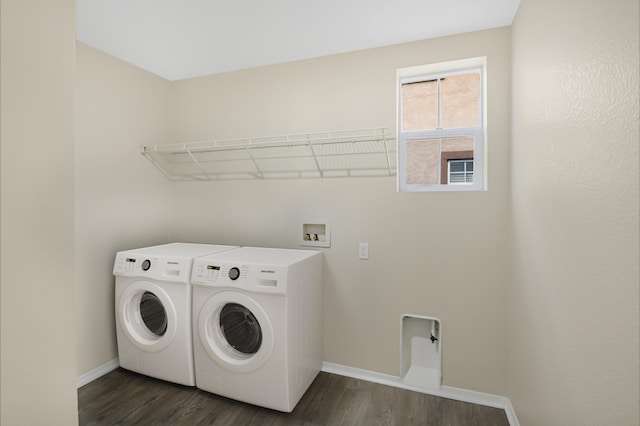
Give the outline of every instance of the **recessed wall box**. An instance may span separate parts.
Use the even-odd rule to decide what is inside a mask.
[[[411,315],[402,315],[401,320],[401,378],[404,383],[426,389],[440,389],[442,382],[442,330],[440,320],[436,318]]]
[[[301,227],[300,246],[330,247],[330,225],[327,223],[314,222],[312,223],[303,223]]]

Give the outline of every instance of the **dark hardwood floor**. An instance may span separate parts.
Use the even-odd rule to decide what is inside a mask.
[[[509,425],[504,410],[466,403],[327,373],[321,372],[298,404],[292,413],[283,413],[235,401],[193,388],[160,381],[121,369],[117,369],[78,389],[79,425],[311,425],[432,425],[436,426]]]

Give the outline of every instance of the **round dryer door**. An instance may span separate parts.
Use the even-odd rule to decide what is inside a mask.
[[[149,352],[155,352],[163,349],[174,339],[176,332],[176,323],[177,317],[175,308],[166,292],[159,285],[146,281],[139,281],[131,284],[125,289],[119,299],[117,316],[122,329],[129,340],[139,349]]]
[[[214,361],[227,370],[235,372],[251,372],[261,367],[270,358],[273,347],[273,329],[268,317],[260,305],[253,299],[243,294],[225,291],[214,295],[204,304],[199,314],[198,329],[200,340],[207,353]]]

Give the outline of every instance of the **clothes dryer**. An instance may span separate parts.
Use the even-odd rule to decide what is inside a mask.
[[[193,291],[193,333],[196,386],[203,390],[240,401],[285,412],[291,412],[320,370],[323,361],[322,288],[322,253],[314,251],[243,247],[236,250],[199,258],[194,261],[192,277]]]
[[[193,259],[199,256],[231,250],[238,247],[230,246],[199,244],[173,243],[157,246],[118,252],[115,259],[113,273],[115,277],[115,305],[116,333],[120,367],[152,377],[188,386],[195,386],[191,323],[191,311],[192,291],[190,283],[190,276]]]

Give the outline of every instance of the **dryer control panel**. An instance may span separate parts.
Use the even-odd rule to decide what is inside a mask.
[[[117,253],[114,265],[113,274],[117,276],[145,277],[156,280],[167,281],[188,282],[189,278],[191,263],[189,259],[179,258],[173,258],[153,257],[123,253]]]
[[[228,287],[250,291],[272,293],[286,293],[286,288],[287,268],[275,266],[238,264],[229,264],[217,262],[207,259],[195,259],[193,267],[191,280],[192,284],[219,287]]]
[[[211,284],[229,281],[242,281],[247,278],[249,271],[249,266],[245,265],[233,266],[235,265],[217,264],[213,264],[210,262],[202,262],[196,259],[193,269],[192,276],[192,282],[200,284]]]

